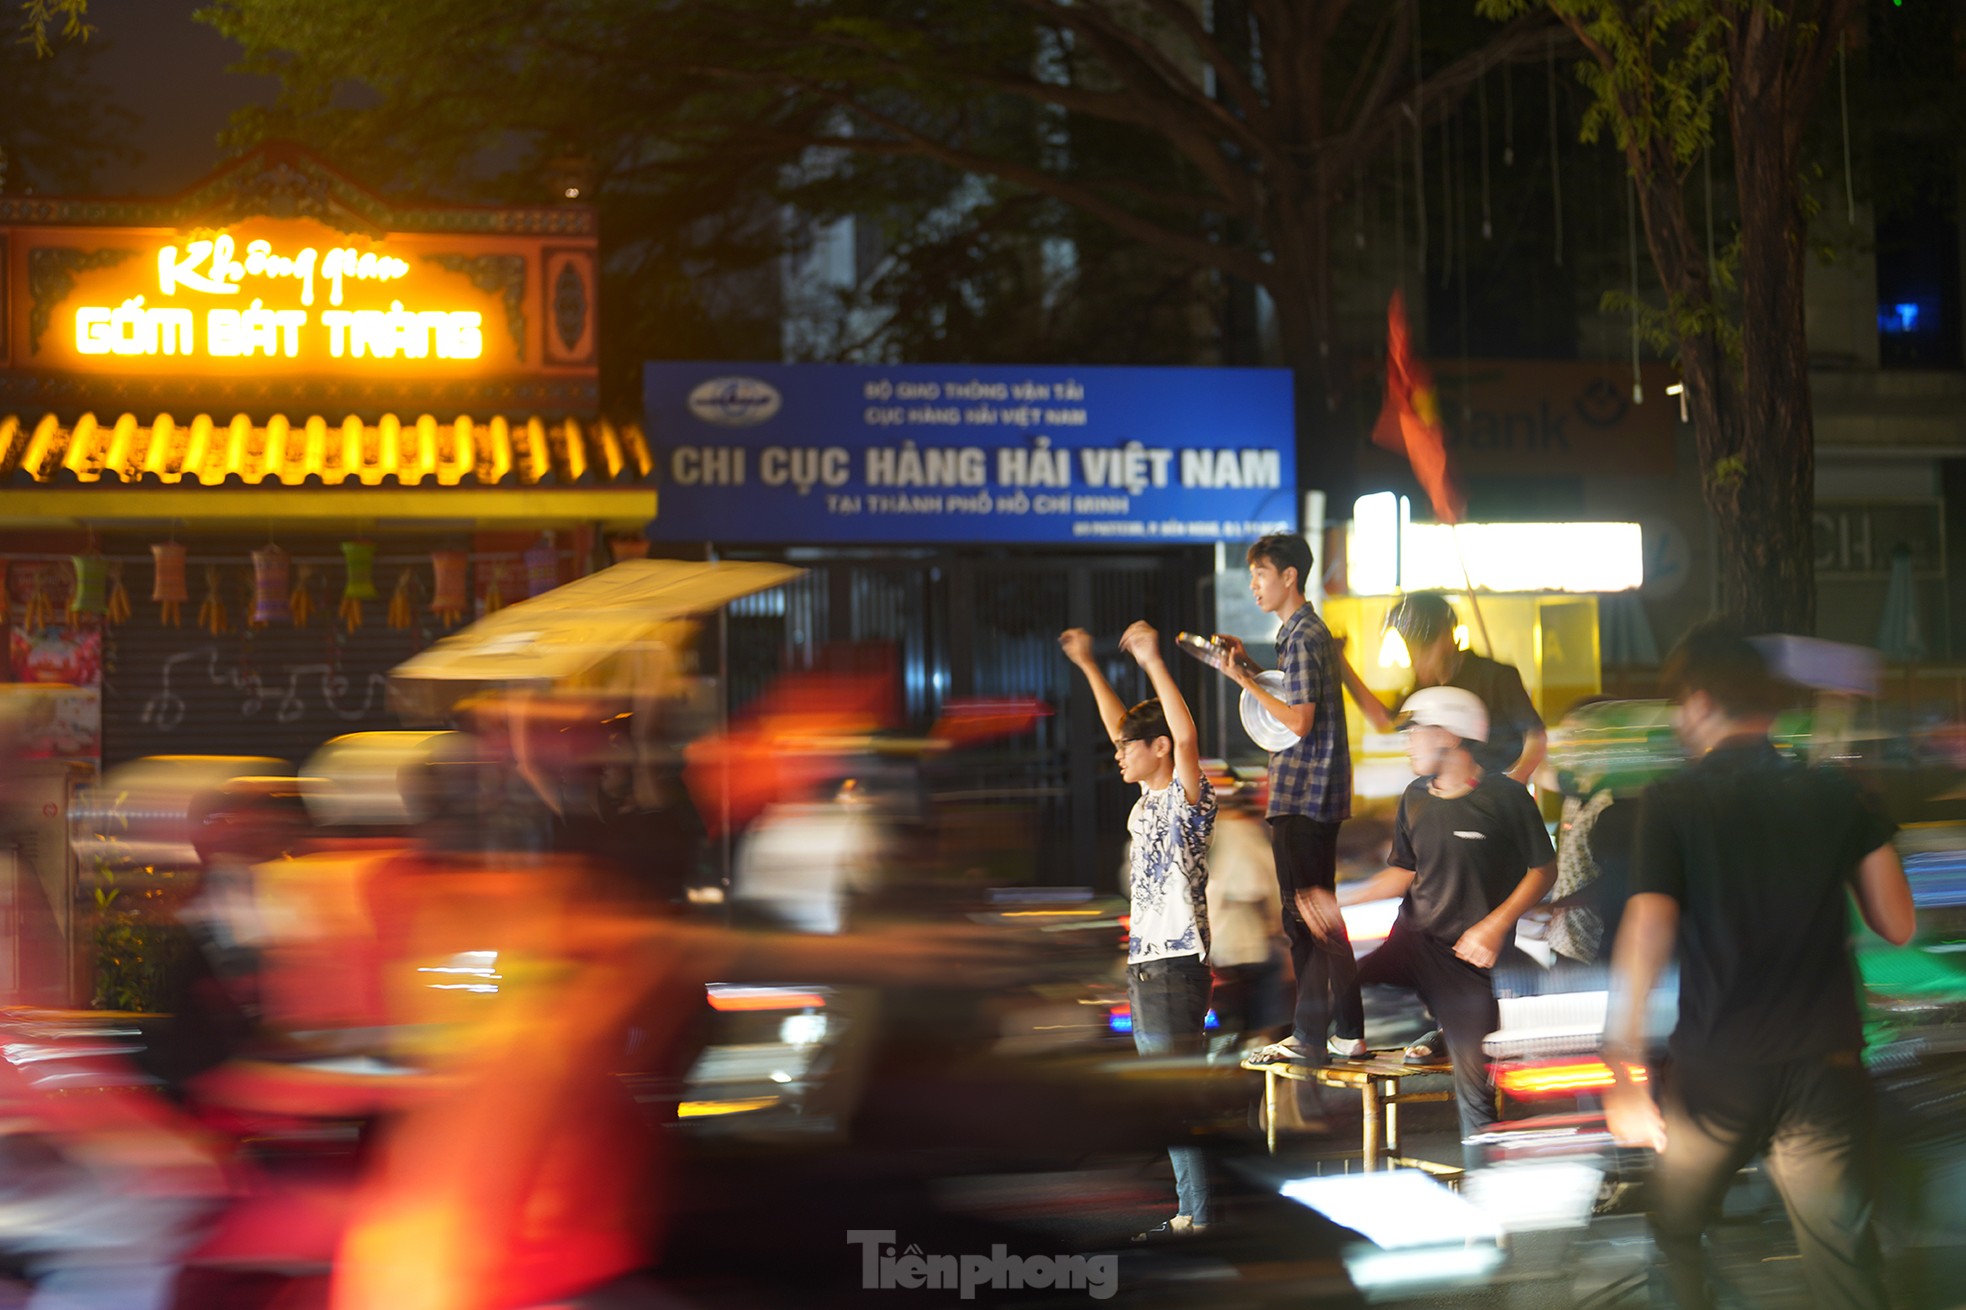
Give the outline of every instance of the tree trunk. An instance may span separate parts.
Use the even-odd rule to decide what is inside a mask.
[[[1737,482],[1714,474],[1734,466],[1742,446],[1740,395],[1735,367],[1713,311],[1713,285],[1707,252],[1687,214],[1684,181],[1664,142],[1647,147],[1636,145],[1628,149],[1628,163],[1638,180],[1639,210],[1650,254],[1676,313],[1677,362],[1695,437],[1705,502],[1716,528],[1724,597],[1729,595],[1730,561],[1736,557]]]
[[[1741,235],[1743,422],[1739,464],[1715,473],[1733,482],[1730,513],[1720,521],[1722,604],[1751,631],[1813,632],[1815,619],[1813,526],[1814,441],[1805,320],[1805,269],[1807,228],[1800,183],[1800,136],[1821,79],[1808,71],[1823,62],[1802,48],[1801,14],[1776,22],[1758,5],[1736,26],[1730,39],[1733,70],[1729,106]],[[1841,4],[1830,3],[1818,42],[1834,40]]]

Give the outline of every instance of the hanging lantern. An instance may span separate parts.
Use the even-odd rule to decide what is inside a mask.
[[[455,624],[460,621],[468,601],[468,554],[461,550],[437,550],[431,555],[434,583],[430,611],[446,624]]]
[[[289,621],[292,617],[290,590],[290,556],[275,543],[251,552],[254,580],[254,598],[252,621],[255,626],[265,626],[277,621]]]
[[[107,612],[107,562],[98,555],[81,555],[71,557],[75,577],[74,586],[68,609],[69,615],[75,619],[99,618]]]
[[[505,570],[504,562],[494,560],[480,567],[490,570],[484,597],[483,610],[484,614],[491,614],[503,608],[505,603],[502,590],[502,582]]]
[[[127,622],[131,616],[131,603],[124,581],[124,566],[121,560],[109,563],[108,572],[110,586],[105,615],[107,622],[113,625]]]
[[[186,548],[177,542],[155,544],[151,548],[155,569],[152,600],[159,603],[161,621],[175,627],[180,625],[180,606],[188,600],[188,586],[186,574]]]
[[[618,563],[626,560],[646,558],[650,547],[649,539],[644,536],[610,538],[609,545],[613,560]]]
[[[525,551],[523,558],[528,591],[528,596],[539,596],[559,585],[559,556],[549,533],[541,542]]]
[[[339,615],[350,634],[360,627],[362,620],[361,602],[379,598],[373,578],[375,548],[373,543],[358,540],[342,542],[340,548],[344,557],[346,578]]]
[[[215,636],[220,635],[230,630],[230,623],[221,594],[222,582],[219,566],[207,565],[205,572],[205,592],[197,617],[197,624]]]
[[[396,584],[393,590],[386,617],[387,625],[393,629],[407,629],[412,625],[414,602],[412,591],[414,583],[412,570],[407,565],[399,571]]]

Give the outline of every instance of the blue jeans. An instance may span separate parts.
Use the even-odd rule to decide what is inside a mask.
[[[1200,1057],[1204,1054],[1205,1019],[1210,997],[1211,973],[1198,957],[1191,955],[1127,966],[1129,1000],[1136,1048],[1141,1056],[1179,1055]],[[1176,1186],[1179,1214],[1189,1216],[1197,1225],[1212,1222],[1208,1186],[1202,1151],[1190,1145],[1169,1148]]]

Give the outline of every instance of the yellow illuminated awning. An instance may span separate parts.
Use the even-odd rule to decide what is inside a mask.
[[[739,597],[781,585],[803,572],[800,568],[772,563],[732,561],[708,563],[665,560],[624,561],[530,599],[503,608],[440,640],[394,669],[390,677],[398,681],[529,682],[562,683],[581,676],[605,660],[659,639],[661,626],[684,617],[712,612]]]
[[[649,448],[638,426],[576,420],[436,418],[426,415],[407,421],[389,413],[373,424],[352,416],[334,424],[317,415],[294,421],[277,414],[259,426],[243,414],[222,422],[202,413],[182,424],[166,415],[144,424],[128,413],[106,424],[89,413],[66,427],[52,414],[36,421],[0,415],[0,487],[64,486],[158,488],[503,488],[648,487],[654,467]]]

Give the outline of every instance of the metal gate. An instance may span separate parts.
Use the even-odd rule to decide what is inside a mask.
[[[733,603],[724,636],[731,709],[739,709],[781,672],[819,667],[844,647],[889,651],[897,674],[900,718],[909,730],[925,731],[951,698],[1037,697],[1055,711],[1018,738],[954,753],[927,767],[945,813],[978,806],[995,816],[996,831],[1013,824],[1026,868],[990,871],[1049,885],[1089,885],[1104,893],[1118,886],[1126,815],[1135,797],[1121,782],[1089,691],[1058,650],[1057,636],[1070,625],[1089,628],[1110,681],[1128,703],[1150,694],[1145,678],[1115,644],[1126,624],[1142,617],[1162,630],[1170,653],[1175,631],[1209,625],[1211,552],[1186,548],[1139,554],[888,552],[877,558],[835,553],[773,554],[810,570],[791,585]],[[1202,666],[1178,659],[1171,665],[1199,720],[1207,717]]]

